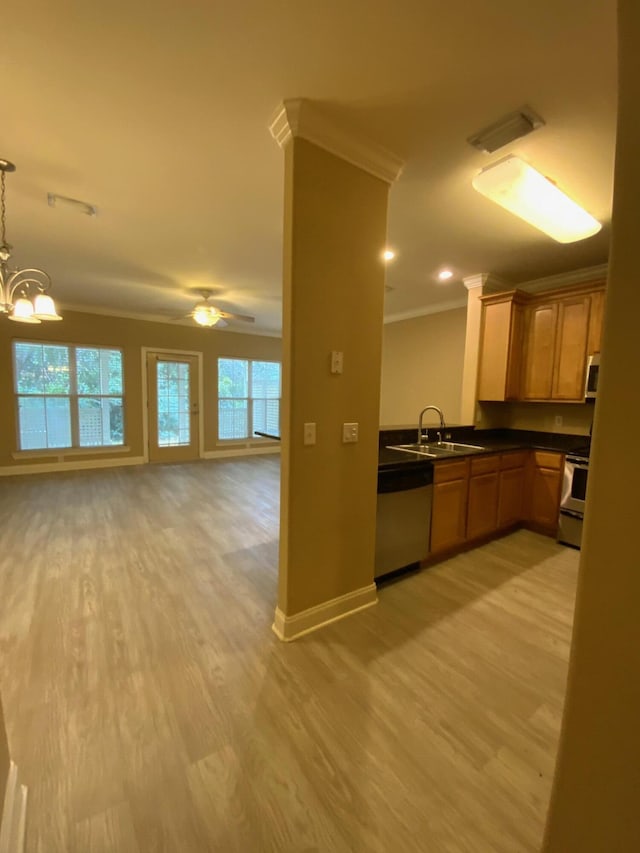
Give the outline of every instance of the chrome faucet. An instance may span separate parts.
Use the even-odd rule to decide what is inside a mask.
[[[442,434],[446,427],[442,410],[436,406],[430,405],[424,408],[419,414],[418,429],[418,436],[417,443],[422,445],[424,437],[428,443],[428,427],[424,436],[423,435],[423,418],[425,413],[430,410],[434,411],[439,415],[440,421],[440,432],[438,432],[439,440],[440,442],[442,439]]]

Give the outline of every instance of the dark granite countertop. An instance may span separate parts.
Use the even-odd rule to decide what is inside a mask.
[[[589,436],[579,435],[541,432],[522,430],[500,429],[483,430],[470,427],[447,427],[446,434],[454,441],[481,446],[483,451],[458,452],[447,454],[440,454],[437,459],[427,457],[429,464],[438,461],[493,453],[532,449],[566,453],[580,450],[588,456]],[[416,442],[416,428],[406,429],[380,430],[379,470],[391,469],[396,466],[424,464],[426,458],[421,454],[390,449],[388,445],[406,444]]]

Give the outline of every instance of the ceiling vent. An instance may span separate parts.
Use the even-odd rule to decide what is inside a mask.
[[[486,153],[491,153],[545,125],[545,121],[529,107],[524,106],[469,137],[467,141],[474,147]]]

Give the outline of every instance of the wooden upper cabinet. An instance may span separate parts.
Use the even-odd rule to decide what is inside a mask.
[[[603,282],[597,282],[532,295],[517,290],[483,296],[477,396],[479,401],[506,401],[513,400],[546,401],[555,400],[584,401],[584,386],[587,356],[600,350],[605,291]]]
[[[588,294],[559,302],[554,363],[553,384],[551,398],[555,400],[577,401],[584,400],[585,376],[591,298]]]
[[[536,304],[528,306],[526,313],[526,325],[522,399],[529,400],[546,400],[551,399],[552,394],[554,371],[554,358],[559,304],[555,302],[550,302],[545,304]]]
[[[482,401],[502,401],[519,399],[520,391],[523,321],[523,310],[522,295],[515,291],[493,295],[483,298],[481,336],[478,376],[478,399]]]
[[[588,356],[601,351],[601,343],[605,298],[605,294],[604,290],[596,290],[591,295],[591,301],[587,352]]]

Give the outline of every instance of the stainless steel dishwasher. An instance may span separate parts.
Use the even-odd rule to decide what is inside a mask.
[[[375,568],[376,579],[417,563],[428,556],[430,543],[430,532],[433,483],[433,464],[427,461],[423,463],[401,464],[379,470],[378,479]]]

